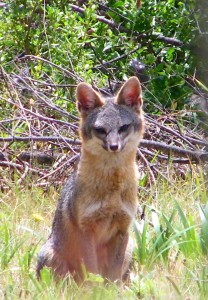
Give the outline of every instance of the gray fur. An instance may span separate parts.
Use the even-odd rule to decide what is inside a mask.
[[[102,106],[93,110],[88,114],[84,123],[81,129],[83,137],[87,139],[92,138],[93,133],[99,138],[93,130],[95,128],[104,128],[108,135],[112,131],[116,129],[117,130],[124,125],[131,125],[134,131],[139,131],[141,128],[141,121],[138,117],[138,114],[128,107],[124,105],[115,104],[111,98],[107,98],[105,105]]]
[[[85,104],[84,111],[80,103],[80,110],[82,118],[81,136],[83,140],[83,148],[88,144],[94,150],[94,138],[96,147],[98,147],[98,154],[103,151],[106,154],[105,150],[111,152],[122,151],[128,141],[128,136],[130,136],[129,148],[133,145],[136,154],[137,141],[142,136],[143,130],[143,118],[141,114],[128,105],[115,103],[113,98],[104,99],[106,104],[93,107],[96,103],[90,100],[91,93],[88,93],[89,99],[84,99],[83,103]],[[79,240],[83,239],[85,233],[81,228],[77,220],[77,207],[81,202],[76,201],[80,201],[84,202],[86,191],[89,186],[89,181],[84,185],[80,184],[79,176],[81,174],[79,167],[66,182],[62,191],[55,214],[51,234],[46,242],[41,249],[38,257],[37,270],[38,277],[40,277],[40,271],[45,266],[51,267],[58,275],[65,276],[69,272],[73,274],[77,267],[75,266],[74,257],[76,254],[76,250],[71,252],[70,261],[67,261],[66,256],[68,257],[70,250],[69,248],[77,244],[78,240],[71,242],[71,236],[78,234]],[[126,240],[125,243],[121,241],[116,247],[120,247],[119,245],[123,243],[123,251],[129,248],[128,238],[129,240],[128,232],[125,232],[123,236]],[[120,253],[117,248],[112,251],[121,255],[126,254],[121,251]],[[126,271],[130,262],[131,253],[129,253],[129,260],[126,261]],[[89,91],[88,85],[81,85],[82,89]],[[93,188],[90,189],[93,191],[92,202],[94,197],[96,203],[96,196]],[[129,207],[133,211],[135,205],[133,201]],[[89,207],[82,206],[84,213]],[[68,226],[69,222],[72,229],[68,232]],[[86,94],[81,91],[80,97]],[[117,257],[111,256],[115,258],[114,265],[117,261]],[[135,79],[131,79],[131,85],[133,80],[135,85]],[[114,244],[115,237],[113,237],[112,244]],[[119,231],[116,236],[119,240]],[[106,275],[111,278],[111,273]],[[88,176],[89,169],[85,177],[89,177]],[[88,142],[91,138],[93,143]],[[109,156],[110,165],[112,163]],[[80,231],[75,231],[77,227]],[[120,257],[118,259],[122,260],[124,258]],[[125,148],[129,151],[128,147]],[[91,216],[88,218],[91,220]],[[136,196],[136,187],[135,194]]]

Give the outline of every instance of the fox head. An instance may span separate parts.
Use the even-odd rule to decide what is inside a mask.
[[[99,94],[89,85],[85,83],[80,83],[77,87],[76,96],[77,94],[77,107],[80,114],[80,134],[82,141],[82,147],[91,152],[100,154],[100,149],[113,153],[122,152],[129,149],[136,150],[137,146],[143,135],[143,131],[144,123],[143,119],[141,87],[139,80],[135,77],[131,77],[128,81],[126,81],[119,91],[116,97],[110,98],[104,98]]]

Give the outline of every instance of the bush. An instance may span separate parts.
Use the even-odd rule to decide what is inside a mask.
[[[147,110],[155,112],[162,107],[176,109],[181,109],[192,91],[187,87],[185,79],[192,69],[192,60],[188,46],[192,39],[195,31],[195,24],[192,17],[193,15],[194,1],[184,2],[171,0],[167,1],[143,1],[142,9],[137,9],[134,1],[103,1],[99,2],[89,1],[80,8],[84,10],[84,14],[77,13],[68,1],[46,1],[46,6],[41,0],[31,1],[10,1],[0,12],[0,37],[1,41],[0,52],[0,59],[3,66],[8,72],[15,69],[9,62],[18,56],[30,54],[45,58],[60,66],[64,67],[76,74],[82,79],[102,87],[110,80],[123,80],[135,73],[141,80],[146,82],[146,97],[148,101]],[[77,80],[42,62],[26,63],[34,79],[49,79],[58,84],[73,83]],[[56,90],[56,98],[70,97],[72,92],[68,89]],[[102,22],[96,16],[107,19],[107,23]],[[174,38],[169,42],[162,37]],[[102,64],[111,60],[115,60],[107,65]],[[78,0],[78,4],[84,2]],[[105,24],[111,22],[111,26]]]

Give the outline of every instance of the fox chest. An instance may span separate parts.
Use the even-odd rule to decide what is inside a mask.
[[[96,240],[100,243],[105,243],[118,233],[126,233],[136,212],[136,197],[133,202],[128,201],[124,201],[120,196],[111,195],[108,199],[96,200],[98,199],[92,199],[84,202],[80,208],[78,212],[77,217],[78,223],[82,231],[91,232],[96,236]]]

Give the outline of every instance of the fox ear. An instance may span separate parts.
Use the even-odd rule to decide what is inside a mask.
[[[139,113],[143,102],[142,99],[142,95],[141,86],[139,81],[137,77],[134,76],[134,77],[129,78],[129,80],[125,82],[118,93],[116,100],[117,103],[121,105],[125,105],[132,108],[133,109],[137,112]]]
[[[79,83],[76,90],[77,103],[77,107],[80,113],[82,114],[86,114],[90,111],[95,108],[103,105],[104,103],[98,93],[95,92],[91,86],[85,83]]]

